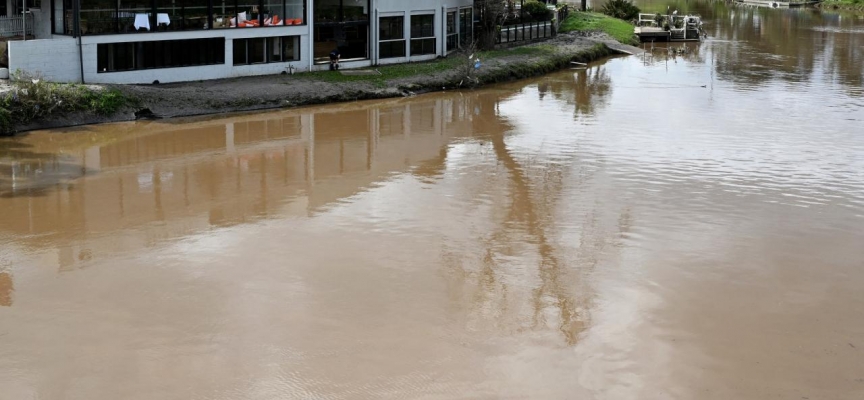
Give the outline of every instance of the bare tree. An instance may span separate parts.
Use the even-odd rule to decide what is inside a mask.
[[[507,1],[503,0],[475,0],[475,9],[479,14],[479,19],[478,46],[482,49],[490,49],[495,46],[499,28],[505,18],[508,11]]]

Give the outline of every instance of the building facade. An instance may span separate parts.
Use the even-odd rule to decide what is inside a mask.
[[[351,68],[428,60],[446,55],[473,40],[473,0],[42,0],[41,8],[33,9],[35,40],[8,42],[10,70],[38,73],[51,81],[97,83],[163,83],[320,70],[328,68],[329,52],[338,48],[342,56],[342,68]]]

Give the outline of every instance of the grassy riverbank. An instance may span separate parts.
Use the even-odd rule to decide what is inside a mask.
[[[14,133],[16,127],[25,126],[35,121],[71,113],[85,113],[97,116],[108,117],[128,106],[133,106],[136,102],[115,88],[91,87],[75,84],[61,84],[47,82],[41,79],[28,76],[21,76],[5,91],[0,94],[0,135],[8,135]]]
[[[599,13],[589,12],[581,12],[577,11],[571,13],[563,22],[560,29],[561,33],[574,32],[603,32],[622,43],[630,45],[638,45],[639,43],[634,34],[634,26],[628,22]]]
[[[145,108],[162,118],[260,110],[369,99],[409,96],[418,93],[474,87],[542,75],[568,67],[571,61],[590,62],[616,53],[615,47],[630,53],[639,50],[619,43],[604,33],[580,33],[560,34],[555,38],[544,42],[474,54],[481,62],[481,68],[476,70],[467,54],[459,53],[427,62],[372,67],[358,70],[326,71],[285,75],[275,75],[156,85],[69,85],[45,83],[33,84],[22,81],[0,94],[4,100],[0,105],[0,118],[5,117],[4,133],[106,122],[128,121],[134,118],[134,111]],[[21,101],[22,85],[38,85],[39,101]]]
[[[864,12],[864,0],[827,0],[818,4],[818,7],[825,9],[835,9],[840,10],[859,11]]]

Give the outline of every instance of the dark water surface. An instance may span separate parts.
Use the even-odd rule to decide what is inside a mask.
[[[677,7],[703,14],[710,39],[676,58],[657,48],[652,56],[619,58],[533,80],[479,90],[219,118],[93,126],[0,139],[0,399],[353,399],[357,398],[718,399],[864,399],[864,18],[808,11],[729,8],[722,3],[681,3]]]

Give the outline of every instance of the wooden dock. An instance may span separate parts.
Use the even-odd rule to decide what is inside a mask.
[[[643,42],[677,42],[700,41],[702,36],[702,25],[700,17],[693,15],[682,15],[680,16],[676,14],[657,17],[656,14],[639,14],[637,25],[634,29],[634,34]],[[656,18],[660,18],[659,22]]]
[[[641,42],[695,42],[701,40],[697,37],[693,37],[693,35],[683,35],[685,36],[677,35],[673,36],[673,32],[664,30],[665,29],[654,27],[635,27],[634,32],[640,39]]]

